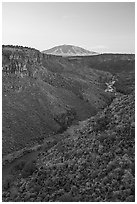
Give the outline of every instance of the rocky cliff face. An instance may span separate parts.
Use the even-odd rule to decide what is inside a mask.
[[[13,74],[20,73],[22,77],[24,75],[29,76],[33,76],[34,74],[34,72],[37,67],[38,66],[42,65],[42,55],[38,50],[25,48],[12,48],[4,45],[2,53],[3,59],[2,58],[3,65],[2,63],[3,69],[3,71],[10,74],[11,73],[15,73]]]

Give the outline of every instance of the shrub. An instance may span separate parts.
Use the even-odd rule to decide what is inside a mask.
[[[37,170],[37,169],[36,165],[34,161],[30,161],[32,162],[26,164],[23,169],[22,171],[22,175],[24,179],[25,178],[33,174],[34,171]]]
[[[94,131],[105,131],[103,130],[107,129],[107,125],[109,124],[109,119],[105,116],[101,117],[97,119],[97,124],[94,129],[96,130]]]
[[[25,165],[26,162],[23,160],[22,160],[18,162],[17,163],[14,167],[14,169],[15,171],[22,170]]]
[[[14,177],[12,175],[8,175],[10,176],[7,176],[5,180],[3,181],[2,186],[4,190],[5,190],[9,189],[12,183],[13,183]]]

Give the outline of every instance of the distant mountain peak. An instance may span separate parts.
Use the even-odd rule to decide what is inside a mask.
[[[54,55],[65,56],[85,56],[94,55],[98,55],[98,53],[93,51],[90,51],[80,47],[72,45],[68,45],[64,44],[65,45],[61,45],[53,47],[53,48],[42,51],[43,53],[48,54]]]

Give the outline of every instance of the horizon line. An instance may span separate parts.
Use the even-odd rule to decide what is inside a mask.
[[[2,46],[11,46],[18,47],[16,46],[21,47],[25,47],[23,48],[27,47],[26,48],[38,50],[40,52],[47,51],[45,50],[51,49],[55,47],[56,47],[56,46],[43,50],[38,49],[34,47],[24,46],[26,45],[21,45],[15,44],[17,45],[13,44],[2,44]],[[111,52],[107,51],[101,52],[95,51],[93,52],[97,52],[99,54],[134,54],[135,56],[135,53],[129,52],[115,52],[111,51],[113,52],[109,51]],[[69,45],[71,44],[61,44],[63,45],[59,45],[57,46]],[[79,47],[85,49],[87,49],[79,46],[77,46],[75,47]],[[70,46],[74,46],[76,45],[72,45]],[[88,51],[92,51],[94,50],[90,50]],[[60,56],[62,55],[57,55]],[[93,56],[95,55],[90,55]]]

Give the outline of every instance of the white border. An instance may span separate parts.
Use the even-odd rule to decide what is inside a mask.
[[[1,31],[2,31],[2,3],[7,2],[39,2],[37,3],[44,2],[54,2],[52,3],[57,2],[84,2],[82,3],[91,2],[111,2],[109,3],[114,2],[135,2],[135,9],[136,7],[136,1],[131,1],[133,0],[127,1],[129,0],[122,1],[124,0],[118,1],[119,0],[113,1],[114,0],[110,1],[106,0],[106,1],[99,0],[93,1],[89,0],[83,1],[78,0],[72,1],[68,1],[64,0],[60,1],[53,0],[47,1],[43,0],[39,1],[33,0],[34,1],[30,0],[29,1],[25,0],[24,1],[18,0],[13,1],[9,0],[3,0],[0,5],[0,12],[1,20],[0,18]],[[1,107],[0,111],[1,119],[1,126],[0,124],[1,130],[0,128],[1,134],[0,146],[1,148],[1,157],[0,155],[1,160],[1,164],[0,177],[2,183],[2,69],[1,69],[0,73],[1,81],[0,79],[1,101],[0,99],[1,103]],[[1,51],[0,56],[0,60],[2,66],[2,49],[0,49]],[[0,39],[1,41],[1,47],[2,45],[2,32],[1,33]],[[0,188],[0,192],[2,192],[2,184],[1,182]],[[135,11],[135,25],[137,21],[136,22],[136,18],[137,16]],[[135,41],[135,54],[136,54],[136,40]],[[2,193],[0,193],[1,197],[0,201],[2,202]],[[135,90],[137,90],[137,86],[135,82]],[[136,31],[137,27],[136,25],[135,27],[135,33],[137,33]],[[135,187],[135,192],[137,196],[137,190]],[[135,56],[135,63],[137,60],[137,59],[136,55]],[[134,169],[136,169],[135,173],[137,176],[137,168]],[[136,93],[135,96],[135,102],[137,101],[136,98]],[[137,136],[137,128],[135,132],[136,134]],[[135,119],[137,119],[136,116],[137,116],[135,113]],[[88,202],[81,202],[84,203],[90,203]],[[135,73],[135,79],[136,77],[136,71]],[[54,203],[58,203],[60,204],[60,202],[56,202]],[[19,203],[24,203],[22,202],[16,202]],[[109,204],[110,202],[105,202]],[[31,202],[26,202],[29,203],[31,204]],[[111,203],[115,203],[116,202],[111,202]],[[128,202],[131,203],[135,203],[133,202]],[[137,184],[137,180],[135,183]],[[9,203],[13,203],[15,202],[11,202]],[[94,202],[95,204],[98,202]],[[120,203],[122,202],[118,202],[116,203]],[[33,202],[36,203],[38,202]],[[102,203],[104,202],[99,202]],[[136,63],[134,64],[136,65]],[[76,203],[75,201],[74,203]],[[126,203],[128,203],[127,201]],[[136,9],[135,10],[136,12]],[[136,106],[136,103],[135,104]],[[136,154],[136,151],[135,152]]]

